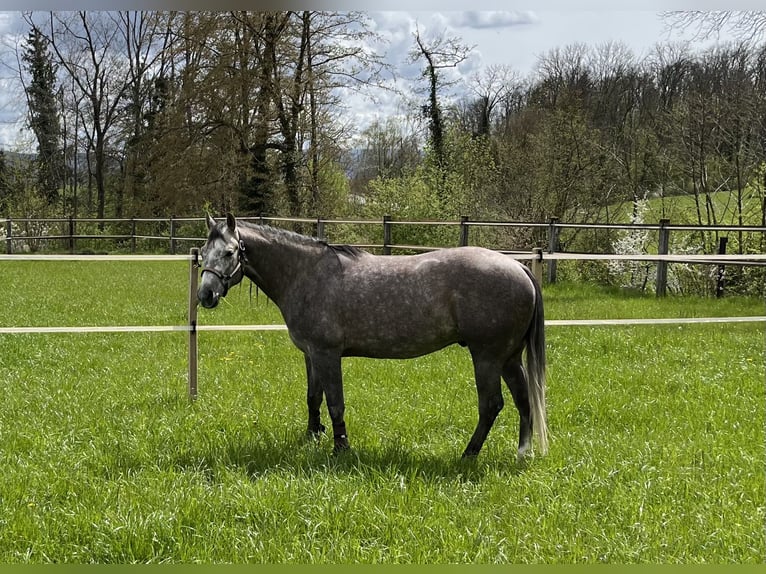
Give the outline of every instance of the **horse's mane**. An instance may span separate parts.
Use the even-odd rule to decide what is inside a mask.
[[[358,257],[366,253],[364,250],[347,244],[330,244],[323,240],[280,228],[238,220],[237,226],[266,234],[275,241],[280,241],[301,244],[299,245],[314,246],[330,250],[336,254],[342,254],[352,258]]]

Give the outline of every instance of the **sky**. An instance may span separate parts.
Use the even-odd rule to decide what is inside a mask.
[[[484,10],[480,11],[369,11],[372,28],[389,42],[378,49],[385,49],[386,59],[396,70],[396,79],[388,79],[402,91],[411,93],[422,66],[418,64],[408,64],[408,54],[414,45],[413,33],[417,30],[426,38],[434,34],[459,37],[463,44],[474,47],[468,58],[454,71],[455,79],[469,82],[471,77],[492,65],[506,65],[523,77],[533,75],[539,58],[553,49],[579,43],[594,47],[609,42],[623,42],[638,57],[648,54],[656,44],[690,39],[668,30],[667,23],[658,12],[649,10],[559,9],[547,9],[538,11],[521,10],[517,11]],[[31,133],[24,128],[25,116],[24,95],[14,71],[15,55],[10,47],[28,33],[17,11],[0,12],[0,148],[30,151],[34,148]],[[351,119],[360,129],[375,119],[383,120],[387,117],[404,111],[402,98],[391,93],[377,93],[378,101],[374,102],[362,94],[353,92],[346,99]],[[701,48],[709,44],[694,46]]]

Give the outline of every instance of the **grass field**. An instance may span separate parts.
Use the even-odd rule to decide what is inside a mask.
[[[306,419],[303,359],[283,332],[201,332],[199,397],[193,404],[186,399],[186,337],[184,333],[0,335],[0,370],[5,385],[0,417],[0,563],[29,562],[561,562],[763,562],[766,552],[764,326],[760,324],[623,327],[552,327],[548,329],[550,453],[519,467],[515,461],[518,418],[509,398],[477,461],[459,460],[476,422],[476,400],[468,354],[457,347],[411,361],[345,360],[347,421],[353,451],[334,458],[329,437],[315,444],[304,439]],[[185,324],[188,268],[185,263],[1,262],[5,303],[0,326]],[[710,299],[640,296],[588,286],[558,285],[545,288],[547,319],[763,315],[763,300],[741,298]],[[216,311],[200,310],[200,323],[280,323],[275,305],[243,288],[236,288]]]
[[[679,196],[671,196],[664,198],[654,197],[648,198],[648,208],[645,217],[645,223],[656,224],[662,218],[669,218],[673,224],[682,225],[699,225],[699,220],[694,196],[690,194]],[[739,214],[736,191],[718,191],[710,194],[717,225],[739,225]],[[762,191],[747,187],[742,194],[742,207],[743,225],[761,225]],[[630,223],[633,204],[627,201],[621,204],[610,207],[610,218],[612,222]],[[699,198],[703,225],[708,223],[704,195]]]

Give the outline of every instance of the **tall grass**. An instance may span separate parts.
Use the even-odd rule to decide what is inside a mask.
[[[458,347],[410,361],[345,360],[344,369],[351,452],[333,457],[331,439],[309,442],[304,436],[306,419],[303,359],[283,332],[200,332],[200,396],[193,404],[185,398],[185,335],[177,333],[57,335],[0,335],[0,367],[5,385],[0,417],[0,562],[566,562],[761,562],[766,554],[764,535],[764,329],[762,324],[548,328],[550,454],[521,466],[515,463],[518,419],[510,397],[477,461],[459,460],[476,422],[476,398],[468,355]],[[6,310],[1,325],[181,324],[185,321],[186,267],[181,263],[3,263]],[[545,288],[547,318],[643,317],[763,314],[761,301],[739,298],[716,300],[644,297],[591,287],[559,285]],[[237,288],[216,311],[200,311],[201,323],[264,323],[281,321],[273,303]]]

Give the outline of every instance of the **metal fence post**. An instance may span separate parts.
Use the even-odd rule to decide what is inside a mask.
[[[559,228],[557,227],[558,217],[551,217],[549,221],[548,232],[548,253],[552,254],[559,250]],[[547,279],[549,284],[553,284],[556,282],[557,268],[557,260],[553,259],[548,260]]]
[[[469,238],[469,227],[468,223],[469,219],[468,216],[461,216],[460,223],[460,233],[459,246],[467,246]]]
[[[188,395],[190,400],[195,400],[197,396],[197,361],[198,357],[197,342],[197,293],[199,261],[199,248],[192,248],[190,252],[189,283],[188,322],[189,327],[188,348]]]
[[[663,297],[666,295],[667,285],[667,261],[659,260],[657,265],[656,278],[656,296]],[[669,231],[668,226],[671,219],[662,218],[659,223],[658,255],[667,255],[669,250]]]
[[[131,253],[136,253],[136,222],[135,217],[131,217]]]
[[[12,237],[12,218],[8,217],[6,221],[6,250],[7,254],[13,254]]]
[[[391,215],[383,215],[383,255],[391,255]]]

